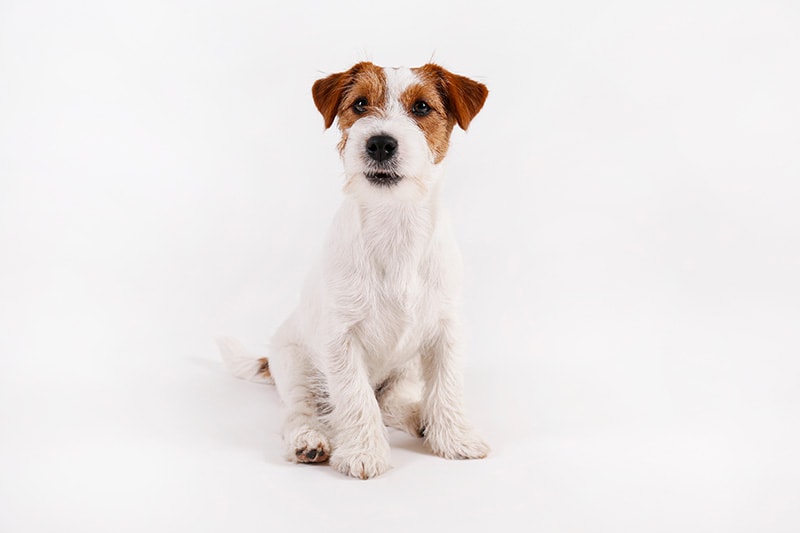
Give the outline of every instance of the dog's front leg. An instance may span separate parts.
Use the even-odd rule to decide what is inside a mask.
[[[331,465],[344,474],[363,479],[375,477],[386,471],[390,466],[389,461],[390,449],[379,406],[369,380],[365,366],[363,349],[359,342],[349,334],[339,336],[330,346],[330,358],[327,370],[327,376],[330,398],[333,408],[331,415],[332,423],[335,433],[335,446],[330,459]]]
[[[443,320],[431,340],[423,349],[421,354],[424,385],[423,408],[423,427],[425,439],[435,454],[450,459],[473,459],[486,457],[490,448],[474,431],[463,411],[461,370],[458,366],[459,336],[455,322],[451,320]]]

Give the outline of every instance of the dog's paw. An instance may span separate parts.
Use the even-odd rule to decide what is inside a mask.
[[[320,463],[328,460],[331,453],[331,446],[326,436],[313,428],[306,427],[300,429],[292,434],[288,440],[287,457],[292,461],[300,463]]]
[[[372,478],[382,474],[390,468],[388,442],[385,446],[381,446],[376,449],[363,449],[343,450],[337,449],[331,457],[331,464],[335,469],[344,474],[364,480]]]
[[[434,436],[426,432],[426,440],[436,455],[448,459],[481,459],[487,457],[491,449],[485,441],[472,432],[463,434],[450,436],[441,434]]]

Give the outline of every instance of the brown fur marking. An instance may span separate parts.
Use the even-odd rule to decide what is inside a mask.
[[[266,356],[258,359],[259,363],[259,367],[257,373],[259,375],[263,377],[267,378],[271,377],[269,366],[269,362]]]
[[[358,118],[377,111],[383,106],[385,98],[385,77],[383,73],[383,69],[369,62],[362,62],[355,65],[347,71],[334,74],[316,81],[312,88],[312,95],[316,105],[325,120],[325,127],[329,129],[338,115],[338,126],[340,130],[344,131],[352,125]],[[356,100],[363,97],[368,101],[367,112],[363,114],[356,113],[352,108]]]
[[[430,63],[416,69],[411,69],[427,79],[434,79],[445,101],[448,111],[462,129],[467,129],[471,121],[481,109],[488,95],[488,90],[485,85],[465,77],[450,72],[438,65]]]
[[[422,131],[434,157],[434,163],[440,163],[447,153],[451,133],[456,122],[455,118],[448,112],[445,98],[439,88],[438,79],[421,69],[412,69],[422,81],[409,87],[401,96],[401,103],[411,118],[415,120],[418,126]],[[414,115],[412,109],[417,101],[424,101],[431,109],[427,115],[421,117]]]

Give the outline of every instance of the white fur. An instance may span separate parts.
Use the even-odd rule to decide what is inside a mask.
[[[415,78],[409,69],[386,69],[387,101],[382,116],[359,118],[349,130],[343,157],[346,176],[345,199],[334,219],[320,260],[309,276],[298,306],[272,337],[269,366],[287,413],[284,432],[288,456],[293,459],[312,445],[330,454],[331,465],[343,473],[364,479],[381,474],[391,466],[385,424],[419,435],[421,430],[434,453],[447,458],[478,458],[486,456],[490,448],[475,434],[462,409],[462,381],[459,367],[460,339],[456,308],[460,283],[460,257],[439,199],[443,168],[434,159],[421,130],[396,101],[403,88]],[[370,163],[364,151],[366,139],[378,133],[392,135],[398,140],[397,171],[404,177],[396,186],[382,187],[369,183],[362,173]]]

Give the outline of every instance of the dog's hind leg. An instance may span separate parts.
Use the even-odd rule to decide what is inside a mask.
[[[327,403],[323,388],[319,386],[320,381],[310,363],[307,352],[300,346],[293,343],[273,348],[273,354],[270,358],[270,368],[280,396],[286,408],[286,415],[283,432],[287,459],[302,463],[316,463],[328,460],[332,450],[322,418],[325,413]]]

